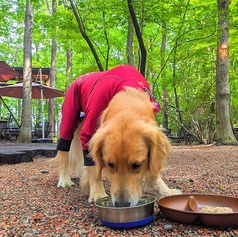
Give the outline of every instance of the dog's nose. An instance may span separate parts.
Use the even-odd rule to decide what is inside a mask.
[[[116,200],[115,205],[117,207],[129,207],[131,203],[129,202],[117,202]]]

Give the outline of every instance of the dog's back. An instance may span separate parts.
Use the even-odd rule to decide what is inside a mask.
[[[142,119],[142,118],[147,120],[149,119],[154,120],[155,116],[153,110],[153,103],[151,103],[149,95],[146,93],[131,87],[126,87],[125,90],[118,93],[114,96],[108,106],[104,111],[101,116],[100,123],[101,124],[108,120],[113,118],[115,114],[120,114],[118,113],[124,114],[129,117],[129,113],[135,113],[136,115],[135,119],[139,118]]]

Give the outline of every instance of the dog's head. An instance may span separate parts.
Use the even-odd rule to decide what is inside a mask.
[[[158,127],[155,121],[134,120],[134,118],[127,114],[128,118],[120,119],[120,122],[115,118],[104,124],[99,128],[90,141],[89,147],[91,155],[97,166],[98,174],[99,176],[103,169],[109,177],[110,183],[110,191],[113,203],[117,206],[132,206],[137,204],[141,197],[143,186],[143,179],[146,173],[150,172],[152,176],[156,176],[160,173],[161,169],[170,147],[170,144],[167,138],[164,134]]]

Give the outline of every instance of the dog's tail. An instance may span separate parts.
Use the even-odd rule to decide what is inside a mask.
[[[71,144],[69,154],[69,165],[70,173],[75,175],[76,176],[81,176],[82,174],[82,168],[84,165],[84,161],[83,157],[82,146],[80,140],[80,132],[82,125],[82,123],[78,125],[78,127],[74,133],[74,137]],[[56,157],[51,160],[52,161],[60,162],[60,159],[63,159],[59,150],[56,156]]]
[[[81,176],[82,174],[82,169],[84,165],[84,163],[82,147],[80,139],[80,133],[83,123],[80,123],[74,134],[74,137],[71,144],[69,155],[70,167],[70,171],[77,176]]]

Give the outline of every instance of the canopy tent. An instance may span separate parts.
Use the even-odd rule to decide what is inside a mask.
[[[64,92],[50,87],[42,84],[42,75],[41,68],[39,71],[41,83],[36,82],[32,82],[32,98],[35,99],[41,99],[41,103],[42,123],[42,137],[44,140],[45,136],[44,132],[45,126],[43,112],[43,99],[47,99],[59,97],[63,97],[64,96]],[[0,87],[0,97],[5,96],[10,97],[23,99],[23,83],[21,82],[22,83],[17,83],[15,84],[2,87]]]
[[[64,92],[47,86],[41,84],[37,82],[32,82],[32,99],[48,99],[53,98],[60,97],[64,96]],[[23,99],[23,83],[21,82],[22,83],[17,83],[12,85],[8,85],[3,87],[0,87],[0,95],[10,97]]]
[[[0,61],[0,82],[6,82],[11,79],[15,78],[19,76],[19,73],[12,68],[3,61]]]
[[[37,68],[33,67],[32,70],[32,81],[41,81],[41,83],[45,84],[49,82],[50,78],[50,73],[51,69],[49,68]],[[19,73],[19,76],[17,78],[18,81],[22,81],[23,79],[23,69],[25,68],[21,67],[14,67],[14,70]],[[41,73],[41,78],[40,75],[40,71]]]

